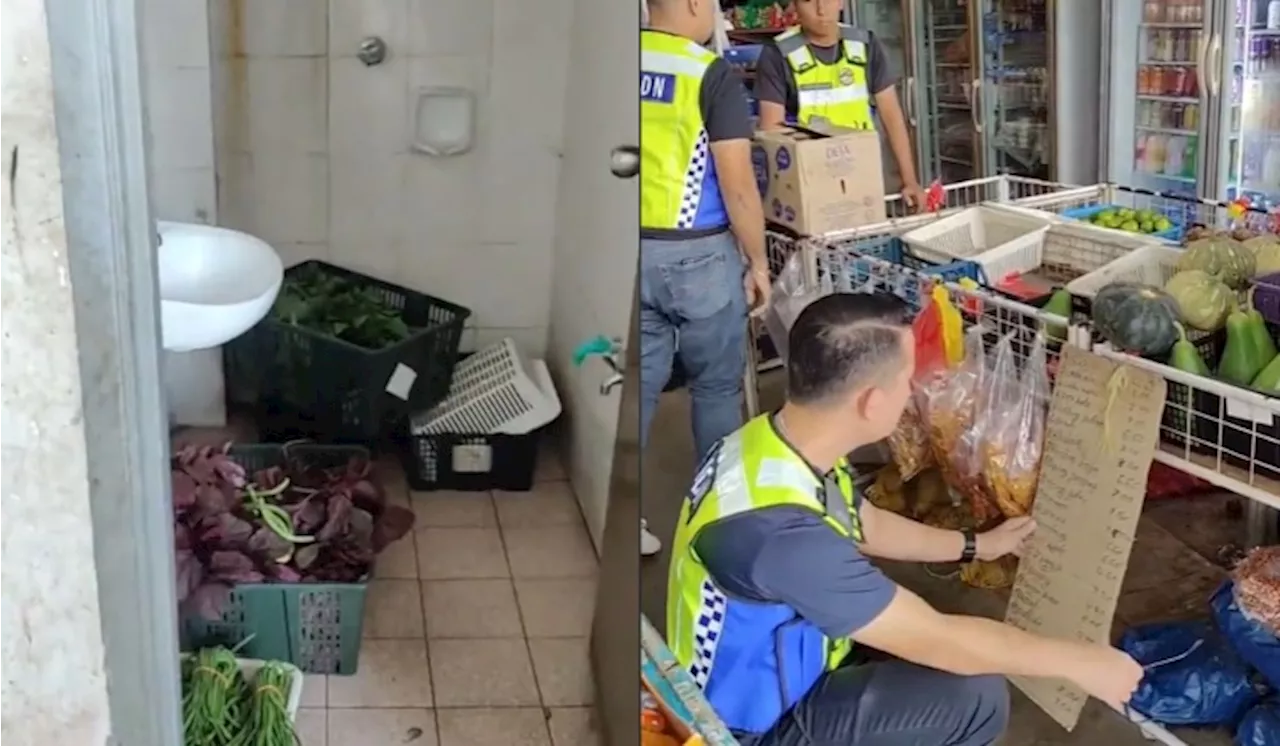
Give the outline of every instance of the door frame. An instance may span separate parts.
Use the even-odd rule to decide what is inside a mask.
[[[181,742],[177,621],[169,479],[169,437],[160,367],[161,341],[154,224],[150,208],[147,175],[145,104],[140,69],[139,0],[44,0],[48,30],[68,260],[78,342],[88,476],[112,743],[136,746],[169,746]]]

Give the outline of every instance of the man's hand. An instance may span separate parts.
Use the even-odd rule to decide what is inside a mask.
[[[1036,529],[1035,521],[1028,516],[1008,519],[994,528],[976,537],[976,557],[980,560],[988,561],[998,559],[1009,554],[1020,555],[1026,541]]]
[[[744,278],[744,287],[749,310],[751,316],[761,316],[767,308],[771,293],[771,284],[767,266],[758,266],[752,265],[748,270]]]
[[[904,183],[901,193],[906,204],[914,212],[919,213],[924,209],[925,201],[925,192],[923,188],[920,184],[912,182]]]
[[[1119,710],[1128,702],[1138,687],[1144,675],[1143,667],[1124,652],[1106,645],[1082,645],[1076,663],[1067,678],[1090,695]]]

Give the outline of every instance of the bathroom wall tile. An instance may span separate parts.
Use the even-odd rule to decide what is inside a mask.
[[[432,56],[477,54],[487,55],[491,46],[493,12],[495,0],[409,0],[409,49],[411,54]]]
[[[535,358],[544,358],[546,353],[548,330],[546,326],[523,328],[468,328],[464,341],[470,342],[471,346],[462,349],[479,350],[494,344],[506,338],[511,338],[522,353]]]
[[[328,47],[328,0],[233,0],[232,21],[238,20],[241,35],[240,53],[253,57],[281,57],[324,56]],[[237,20],[235,13],[236,3],[240,12]]]
[[[281,258],[283,264],[286,269],[309,260],[331,261],[329,245],[325,243],[281,242],[277,241],[271,244]]]
[[[164,168],[153,165],[149,186],[154,219],[209,224],[217,224],[217,204],[214,168]]]
[[[475,243],[482,216],[479,190],[481,186],[480,169],[483,164],[483,149],[479,148],[465,154],[441,158],[435,158],[420,154],[407,156],[405,189],[401,199],[402,221],[405,227],[407,258],[411,259],[434,252],[437,247]]]
[[[379,158],[409,151],[406,127],[408,105],[406,92],[408,63],[401,57],[391,57],[380,65],[369,67],[351,57],[329,60],[329,133],[328,146],[331,153],[342,157]]]
[[[234,59],[229,62],[228,81],[222,88],[220,105],[228,108],[226,126],[227,147],[234,151],[277,154],[324,153],[328,152],[328,62],[321,58],[261,58],[257,59]]]
[[[531,145],[516,138],[495,136],[485,156],[481,191],[486,219],[482,223],[480,241],[487,243],[514,243],[530,238],[550,242],[554,237],[559,175],[561,160],[558,154],[542,147]]]
[[[208,69],[157,68],[144,71],[146,100],[152,162],[160,168],[212,168],[214,164],[210,79]]]
[[[402,204],[407,156],[402,155],[335,153],[330,160],[330,189],[329,236],[334,247],[363,247],[362,252],[393,252],[402,239]]]
[[[253,159],[249,154],[224,151],[219,151],[216,180],[218,224],[225,227],[248,231],[254,216],[251,196],[253,176]]]
[[[454,86],[468,88],[476,93],[479,101],[484,103],[489,86],[491,74],[489,59],[485,54],[415,56],[409,59],[409,83],[411,92],[419,87],[432,86]]]
[[[571,26],[572,0],[547,0],[538,4],[499,2],[495,12],[491,83],[492,118],[498,125],[495,137],[525,140],[530,144],[556,150],[561,147],[565,107],[569,46],[565,39],[565,30]]]
[[[544,325],[549,314],[549,299],[551,283],[551,266],[548,260],[549,250],[545,245],[528,244],[513,246],[447,245],[432,241],[423,252],[412,260],[402,257],[402,276],[412,277],[422,291],[456,302],[471,309],[474,326],[478,328],[526,328]]]
[[[329,58],[355,57],[361,42],[365,37],[374,36],[382,38],[388,47],[389,57],[402,56],[408,53],[408,0],[329,0]]]
[[[271,243],[282,242],[323,243],[328,239],[328,158],[322,155],[306,154],[291,155],[285,154],[264,155],[256,153],[249,158],[249,174],[238,195],[239,215],[243,216],[241,228]]]
[[[345,268],[388,282],[415,290],[419,289],[399,272],[399,246],[392,244],[375,245],[364,241],[344,244],[333,243],[330,249],[331,262]]]
[[[144,64],[149,69],[164,67],[210,67],[210,43],[208,6],[204,0],[143,0],[139,13],[142,23],[142,43]]]

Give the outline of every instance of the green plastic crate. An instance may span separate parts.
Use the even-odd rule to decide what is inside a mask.
[[[339,584],[304,583],[300,584],[246,584],[233,589],[230,602],[220,621],[210,621],[193,614],[181,621],[181,646],[184,652],[212,645],[222,645],[233,648],[248,638],[247,644],[237,652],[241,657],[285,661],[308,673],[351,675],[357,670],[367,583]],[[367,449],[351,446],[336,446],[301,443],[288,445],[260,444],[233,446],[227,455],[251,473],[262,469],[287,465],[290,461],[325,468],[343,465],[352,457],[370,457]]]
[[[194,615],[183,618],[181,643],[184,652],[218,644],[233,648],[245,640],[249,641],[236,652],[242,657],[289,662],[306,673],[351,675],[357,671],[367,584],[256,584],[239,586],[232,590],[231,600],[220,621],[210,621]]]

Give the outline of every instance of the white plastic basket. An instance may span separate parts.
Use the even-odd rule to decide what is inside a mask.
[[[1177,273],[1176,264],[1182,252],[1181,248],[1155,243],[1135,250],[1067,284],[1065,289],[1073,295],[1091,299],[1104,287],[1115,282],[1134,283],[1162,288],[1173,275]]]
[[[968,209],[955,215],[941,219],[904,234],[902,239],[918,257],[936,263],[945,264],[955,260],[969,260],[978,263],[991,282],[998,282],[1007,275],[1018,272],[1020,267],[1037,266],[1044,236],[1053,219],[1048,215],[1040,216],[1021,211],[1001,209],[984,205]]]
[[[460,361],[455,369],[449,393],[443,401],[431,410],[414,417],[411,423],[411,432],[415,435],[430,435],[448,433],[483,434],[526,434],[554,420],[561,412],[561,405],[545,362],[541,360],[526,360],[518,351],[513,340],[507,338]]]
[[[1019,253],[1016,258],[1016,265],[1010,260],[1011,271],[1020,273],[1039,272],[1055,284],[1070,283],[1142,248],[1164,245],[1156,239],[1075,222],[1060,221],[1051,225],[1046,232],[1039,251]]]

